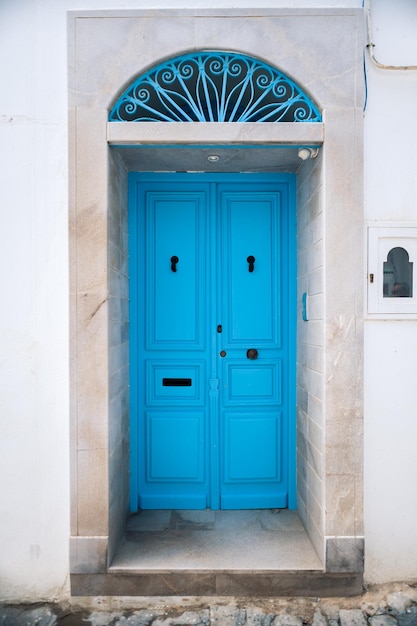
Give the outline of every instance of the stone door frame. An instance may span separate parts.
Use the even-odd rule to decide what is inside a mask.
[[[69,13],[69,120],[71,316],[71,512],[70,566],[72,574],[106,574],[124,529],[128,508],[129,382],[127,234],[127,173],[122,151],[114,146],[165,145],[230,145],[244,149],[254,145],[276,147],[320,146],[319,157],[303,162],[297,172],[298,269],[298,300],[308,293],[309,321],[303,321],[300,304],[298,324],[297,417],[298,512],[327,572],[357,573],[363,570],[362,482],[363,350],[362,259],[363,169],[362,148],[363,126],[363,13],[361,9],[324,9],[75,11]],[[317,102],[323,114],[323,124],[163,124],[108,123],[108,111],[126,83],[155,63],[190,49],[222,49],[226,48],[262,58],[292,78]]]

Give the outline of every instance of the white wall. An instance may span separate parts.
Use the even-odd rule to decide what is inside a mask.
[[[66,9],[174,7],[177,2],[86,0],[3,0],[0,4],[0,66],[1,70],[0,113],[1,204],[0,210],[2,300],[0,402],[0,599],[29,600],[63,598],[68,592],[69,481],[67,183]],[[369,581],[417,577],[417,535],[413,521],[417,518],[415,479],[417,473],[415,400],[417,322],[367,322],[366,339],[365,491],[367,575]],[[417,72],[385,72],[368,67],[368,105],[366,113],[366,169],[365,202],[367,219],[415,219],[417,190],[415,102],[417,95]],[[417,63],[417,6],[414,0],[375,0],[375,55],[386,63]],[[361,6],[361,0],[270,0],[262,6]],[[178,0],[177,7],[233,7],[238,3],[228,0]],[[401,411],[395,405],[398,387],[402,392]],[[239,0],[239,6],[250,7],[257,4],[252,0]]]
[[[365,325],[365,533],[366,577],[372,582],[417,578],[417,491],[416,487],[417,467],[417,321],[368,321]],[[368,100],[365,118],[365,220],[417,220],[417,172],[415,106],[417,99],[417,71],[379,70],[367,62],[368,86]],[[378,61],[386,65],[417,65],[417,3],[413,0],[373,0],[372,11],[374,53]]]
[[[2,305],[1,309],[0,444],[0,553],[0,596],[16,598],[59,595],[67,579],[68,493],[68,327],[67,198],[65,31],[64,14],[55,7],[51,12],[52,27],[46,38],[42,31],[49,22],[40,11],[41,2],[6,2],[0,5],[0,59],[2,80],[0,114],[1,203],[0,209]]]

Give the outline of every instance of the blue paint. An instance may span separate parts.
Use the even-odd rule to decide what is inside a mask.
[[[302,317],[303,321],[308,321],[308,317],[307,300],[307,293],[304,292],[302,295]]]
[[[134,174],[130,175],[130,276],[131,326],[132,508],[264,508],[295,507],[295,319],[296,315],[294,175],[196,174]],[[252,360],[246,356],[249,348],[258,349],[258,359]],[[178,257],[175,273],[170,262],[173,255]],[[253,271],[249,271],[248,256],[254,256]]]
[[[275,68],[253,57],[237,53],[214,51],[200,51],[172,58],[139,76],[120,96],[109,114],[109,121],[124,122],[320,122],[321,115],[317,107],[295,82]]]

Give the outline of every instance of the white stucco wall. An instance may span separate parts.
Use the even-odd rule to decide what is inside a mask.
[[[1,194],[0,222],[2,263],[0,272],[3,294],[1,311],[0,442],[0,550],[2,554],[0,569],[0,596],[20,599],[60,595],[67,579],[68,492],[69,486],[68,437],[68,315],[66,104],[65,40],[65,14],[54,2],[47,3],[51,9],[49,18],[42,2],[3,2],[0,8],[0,58],[2,82],[0,114]],[[49,23],[47,38],[42,32]]]
[[[366,578],[373,582],[417,578],[417,491],[413,485],[417,472],[417,458],[415,451],[417,436],[417,321],[365,321],[365,528]],[[417,125],[413,122],[417,92],[417,71],[379,70],[367,62],[368,74],[368,100],[365,118],[365,220],[382,220],[417,221],[417,156],[414,148],[417,137]],[[374,0],[372,15],[376,60],[386,65],[417,65],[417,4],[412,0],[402,0],[394,3],[387,0]]]
[[[0,453],[0,597],[17,600],[62,597],[68,594],[69,478],[68,270],[67,133],[67,74],[66,11],[72,9],[141,8],[208,6],[208,2],[194,0],[141,2],[132,0],[114,3],[109,0],[4,0],[0,5],[0,70],[2,78],[0,101],[1,208],[0,212],[3,300],[1,311]],[[416,438],[417,322],[365,322],[365,379],[366,385],[365,442],[365,505],[366,579],[371,582],[417,577],[416,491],[417,457],[414,452]],[[385,72],[368,65],[368,104],[365,119],[365,219],[370,220],[416,220],[417,176],[415,106],[417,95],[417,72]],[[414,0],[374,0],[375,55],[384,63],[417,63],[417,6]],[[262,3],[264,7],[292,6],[361,6],[361,0],[271,0]],[[252,7],[254,0],[227,1],[210,0],[210,7]],[[401,404],[396,404],[400,388]]]

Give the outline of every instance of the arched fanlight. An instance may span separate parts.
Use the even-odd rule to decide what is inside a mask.
[[[249,56],[227,52],[201,51],[173,58],[160,65],[154,67],[136,79],[120,96],[109,114],[109,122],[131,122],[321,122],[321,114],[317,107],[298,85],[275,68]]]

